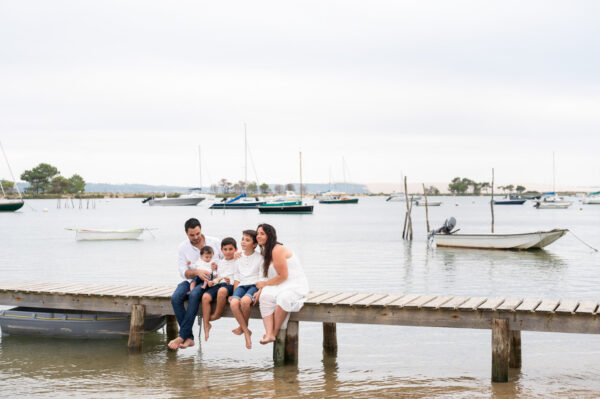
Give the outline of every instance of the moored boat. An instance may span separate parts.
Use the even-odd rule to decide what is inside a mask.
[[[82,229],[67,228],[66,230],[71,230],[76,232],[76,239],[79,241],[89,241],[112,240],[132,240],[141,239],[143,233],[146,228],[139,228],[115,230]]]
[[[427,207],[436,206],[441,206],[442,202],[440,201],[427,201],[427,205],[425,201],[421,200],[418,200],[414,202],[416,206],[429,206]]]
[[[260,205],[264,204],[265,202],[256,197],[257,198],[251,198],[249,197],[244,193],[231,199],[224,199],[224,201],[220,202],[213,203],[208,209],[256,209]]]
[[[69,310],[21,307],[0,311],[0,327],[3,335],[22,335],[67,338],[123,338],[129,335],[131,320],[131,315],[127,313],[116,313]],[[157,315],[146,315],[144,321],[144,328],[145,332],[155,331],[165,324],[165,316]]]
[[[326,197],[319,200],[319,203],[324,204],[354,204],[358,203],[359,199],[357,198],[352,198],[348,197],[344,194],[340,194],[338,195],[330,195]]]
[[[586,196],[583,200],[582,203],[585,204],[600,204],[600,191],[596,191],[598,192],[591,193]]]
[[[301,201],[295,201],[293,202],[287,202],[282,204],[278,203],[266,203],[259,206],[258,207],[260,213],[266,213],[273,214],[277,213],[282,214],[286,213],[299,214],[312,214],[314,206],[313,205],[305,204]]]
[[[164,197],[157,198],[153,196],[149,197],[142,201],[142,203],[147,203],[151,206],[195,206],[207,198],[196,189],[191,189],[190,193],[176,197],[169,198],[165,192]]]
[[[493,204],[496,205],[520,205],[524,204],[527,200],[528,199],[523,198],[518,195],[511,194],[499,200],[493,200]]]
[[[24,203],[25,202],[21,199],[0,199],[0,212],[4,212],[15,211],[23,207]]]
[[[487,249],[508,249],[513,250],[540,249],[554,242],[567,233],[568,229],[556,229],[547,231],[540,231],[529,233],[505,234],[451,234],[437,233],[433,234],[433,238],[437,246],[442,247],[470,248]]]
[[[554,192],[549,192],[547,193],[543,193],[540,199],[535,202],[534,206],[538,209],[566,209],[572,205],[572,201],[565,200],[561,197],[560,197]]]

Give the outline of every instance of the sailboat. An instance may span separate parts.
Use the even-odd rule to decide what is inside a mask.
[[[257,197],[253,198],[248,197],[246,193],[246,187],[248,186],[247,171],[247,160],[248,150],[247,141],[246,124],[244,124],[244,146],[245,152],[244,157],[245,161],[244,192],[241,194],[231,199],[225,198],[220,202],[212,204],[208,209],[256,209],[260,205],[264,204],[266,202],[261,200]]]
[[[15,187],[19,196],[19,199],[8,199],[5,191],[0,180],[0,188],[2,192],[2,196],[0,199],[0,211],[7,212],[11,211],[15,211],[23,207],[24,203],[21,193],[15,179],[3,147],[0,141],[0,147],[12,178]]]
[[[347,196],[345,192],[339,193],[335,193],[330,191],[329,193],[324,193],[318,203],[325,204],[354,204],[358,203],[358,198],[351,198]],[[343,165],[344,187],[345,191],[347,191],[346,184],[346,176],[345,161],[343,157],[342,161]]]
[[[582,204],[600,204],[600,191],[599,191],[588,194],[586,197],[582,202],[584,203]]]
[[[294,201],[286,202],[282,203],[277,201],[273,202],[269,202],[259,205],[258,208],[260,213],[293,214],[313,214],[313,205],[305,204],[302,199],[303,195],[302,178],[302,154],[300,151],[300,197],[299,201]]]
[[[554,151],[553,154],[553,192],[543,193],[540,199],[535,202],[534,207],[538,209],[566,209],[572,205],[572,201],[565,200],[561,197],[556,194],[555,185],[555,164]]]

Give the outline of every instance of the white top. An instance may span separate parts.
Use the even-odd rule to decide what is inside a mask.
[[[186,240],[180,244],[178,248],[178,268],[181,278],[190,282],[193,280],[185,278],[185,271],[190,270],[194,270],[193,264],[195,264],[200,258],[200,250],[192,245],[189,240]],[[223,258],[223,256],[220,247],[221,240],[215,237],[205,236],[205,246],[210,246],[213,250],[214,254],[212,259],[216,261]]]
[[[217,262],[218,264],[218,268],[217,272],[219,278],[223,278],[228,277],[230,280],[230,284],[233,284],[234,276],[236,268],[237,261],[235,259],[229,260],[222,259]]]
[[[299,259],[294,253],[291,257],[286,259],[288,271],[288,278],[278,285],[265,286],[262,291],[262,295],[269,295],[275,297],[278,305],[288,312],[296,312],[301,309],[309,292],[309,288],[308,281],[304,273],[303,268]],[[268,278],[271,279],[279,275],[271,263],[268,272]]]
[[[247,256],[243,252],[241,257],[237,261],[237,268],[234,276],[234,280],[239,282],[239,285],[251,285],[266,278],[262,278],[262,267],[264,262],[264,258],[260,253],[255,251],[251,255]]]
[[[211,266],[213,262],[212,260],[208,262],[203,261],[201,257],[197,262],[191,265],[193,269],[198,270],[203,270],[207,271],[212,272],[212,268]]]

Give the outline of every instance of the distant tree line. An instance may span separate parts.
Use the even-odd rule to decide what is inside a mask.
[[[455,177],[449,184],[448,189],[451,193],[456,194],[463,194],[470,190],[471,188],[471,192],[476,195],[480,195],[482,191],[486,193],[491,189],[491,182],[476,182],[468,178]],[[511,184],[511,185],[502,186],[498,186],[499,189],[505,192],[511,193],[516,190],[518,193],[522,193],[526,191],[526,187],[519,185],[516,186]]]
[[[230,194],[240,194],[244,192],[251,195],[256,194],[282,194],[286,191],[296,191],[296,184],[290,183],[284,185],[278,184],[274,185],[272,190],[269,184],[265,183],[258,185],[257,182],[249,182],[246,187],[245,181],[238,181],[237,183],[233,183],[222,177],[217,184],[210,185],[211,191],[215,193]],[[306,190],[306,186],[302,185],[305,192]]]
[[[61,176],[59,171],[56,167],[46,163],[41,163],[30,170],[26,170],[20,175],[21,180],[28,182],[29,186],[24,191],[32,194],[73,194],[85,192],[85,181],[80,175],[75,174],[68,178]]]

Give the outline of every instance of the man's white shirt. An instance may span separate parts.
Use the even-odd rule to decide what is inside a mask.
[[[185,271],[194,269],[194,265],[200,258],[200,250],[192,245],[188,238],[178,246],[178,267],[181,278],[191,282],[191,279],[187,279],[185,276]],[[220,249],[221,240],[215,237],[204,236],[205,241],[204,245],[212,248],[214,253],[212,261],[217,261],[223,258],[223,255]]]

